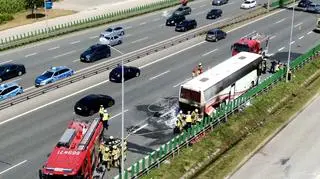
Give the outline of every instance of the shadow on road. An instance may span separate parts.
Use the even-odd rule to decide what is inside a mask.
[[[128,142],[128,151],[135,153],[143,154],[146,155],[154,151],[153,149],[139,145],[134,143]]]

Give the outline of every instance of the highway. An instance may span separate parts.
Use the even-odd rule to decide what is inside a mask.
[[[20,84],[26,89],[31,89],[34,85],[35,77],[40,74],[51,66],[56,66],[65,65],[77,71],[110,59],[119,56],[119,52],[112,50],[111,57],[91,64],[79,62],[80,54],[90,46],[98,42],[98,37],[101,32],[106,29],[109,25],[103,26],[68,35],[41,43],[29,46],[29,48],[20,48],[6,52],[0,53],[0,64],[9,62],[16,63],[20,63],[26,65],[27,74],[12,80],[11,81],[18,79]],[[165,23],[167,16],[173,12],[178,6],[176,7],[127,20],[122,21],[118,23],[110,24],[110,26],[122,26],[125,28],[125,36],[122,44],[114,47],[124,53],[128,53],[159,42],[181,34],[181,32],[175,32],[173,27],[166,27]],[[242,1],[238,0],[229,3],[220,7],[223,11],[223,16],[215,20],[207,20],[205,17],[208,11],[212,8],[210,0],[198,0],[200,1],[191,2],[192,13],[186,17],[189,18],[196,18],[199,27],[212,23],[221,22],[232,16],[245,12],[246,11],[239,8]]]
[[[320,120],[319,122],[320,114],[319,110],[320,100],[319,95],[311,104],[293,119],[290,124],[279,133],[268,143],[261,149],[236,172],[231,178],[232,179],[287,179],[316,179],[320,177],[320,159],[319,152],[320,148],[319,131]]]
[[[231,56],[230,48],[231,43],[254,30],[272,35],[269,51],[282,61],[286,61],[291,20],[291,10],[284,10],[279,13],[252,24],[228,33],[227,39],[214,43],[204,42],[203,37],[194,39],[160,53],[142,59],[131,64],[142,68],[141,77],[125,82],[125,129],[136,128],[135,134],[129,135],[129,149],[127,165],[137,160],[172,138],[172,130],[169,125],[174,121],[168,119],[150,118],[153,114],[150,110],[150,105],[166,97],[177,97],[179,84],[191,77],[191,69],[201,61],[205,68],[211,67],[221,62]],[[121,110],[121,84],[115,84],[101,81],[106,80],[106,74],[102,74],[90,80],[85,87],[94,86],[90,89],[73,94],[64,88],[55,91],[50,95],[37,98],[18,105],[14,108],[0,111],[0,116],[6,116],[1,120],[0,141],[0,178],[21,178],[32,179],[37,177],[37,170],[45,160],[47,155],[59,139],[66,127],[67,121],[71,120],[74,116],[72,112],[74,103],[80,98],[91,93],[100,93],[107,94],[115,98],[117,104],[109,110],[113,117],[110,122],[109,135],[120,136],[121,128],[121,118],[119,114]],[[296,16],[292,49],[293,58],[319,43],[318,35],[311,31],[316,23],[313,15],[297,11]],[[85,81],[75,85],[74,92],[84,88]],[[43,102],[42,108],[38,102],[58,99],[64,96],[64,98],[53,103]],[[126,135],[132,131],[126,129]],[[110,175],[114,175],[117,171],[112,171]],[[101,82],[101,85],[93,85]]]

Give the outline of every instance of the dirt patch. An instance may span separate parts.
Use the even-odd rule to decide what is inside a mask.
[[[31,15],[31,11],[30,10],[18,13],[14,15],[14,19],[11,21],[4,23],[0,25],[0,30],[4,30],[15,27],[23,25],[30,24],[36,22],[42,21],[46,19],[44,11],[44,9],[39,9],[34,13],[37,15]],[[53,9],[49,9],[51,10],[47,10],[47,18],[49,19],[57,17],[64,16],[76,13],[76,11],[69,10]]]

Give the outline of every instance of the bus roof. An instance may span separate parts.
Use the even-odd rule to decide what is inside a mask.
[[[206,71],[200,75],[183,84],[182,85],[183,88],[189,89],[195,91],[204,91],[222,80],[236,72],[240,70],[247,65],[259,59],[261,59],[262,56],[258,54],[246,52],[241,52],[236,55],[226,60],[212,68]]]

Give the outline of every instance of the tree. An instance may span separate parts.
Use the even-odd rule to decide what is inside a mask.
[[[25,0],[26,2],[26,9],[31,9],[32,13],[32,15],[34,14],[34,10],[38,8],[39,7],[43,7],[44,5],[44,1],[42,0]]]

